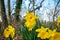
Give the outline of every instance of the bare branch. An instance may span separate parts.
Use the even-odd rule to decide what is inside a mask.
[[[42,2],[43,4],[44,0],[42,0],[40,4],[41,5],[35,8],[34,7],[34,12],[37,8],[38,9],[42,7]],[[31,11],[33,11],[32,9]]]
[[[14,7],[14,6],[16,2],[13,3],[13,9],[12,7],[11,14],[15,8]]]
[[[28,6],[28,12],[29,10],[30,4],[33,2],[30,0],[30,2]]]
[[[56,3],[58,4],[55,6],[54,15],[53,16],[57,15],[59,13],[57,12],[56,14],[56,10],[58,5],[60,1],[60,0]]]

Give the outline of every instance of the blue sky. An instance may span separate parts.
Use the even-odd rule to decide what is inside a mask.
[[[47,9],[47,8],[51,8],[55,6],[57,4],[54,4],[54,0],[45,0],[42,5],[43,11]],[[30,0],[23,0],[22,7],[23,9],[25,6],[27,11],[28,7],[28,6],[30,2],[28,1]],[[15,6],[16,0],[11,0],[11,9]],[[34,7],[40,6],[40,4],[41,0],[37,0],[35,1],[35,5],[38,5]],[[3,0],[5,1],[6,8],[7,6],[7,0]]]
[[[47,16],[46,15],[45,11],[48,9],[54,8],[56,4],[58,2],[54,0],[46,0],[43,2],[42,7],[40,10],[36,10],[36,13],[37,15],[42,14],[42,15],[40,15],[43,20],[48,20]],[[28,11],[28,6],[30,2],[29,0],[23,0],[23,2],[22,2],[22,6],[21,6],[22,8],[21,9],[22,9],[21,14],[22,16],[25,15],[26,11]],[[16,5],[15,3],[16,3],[16,0],[11,0],[11,11],[13,8],[15,8]],[[35,0],[35,4],[36,6],[34,6],[36,8],[37,6],[40,6],[40,3],[42,0]],[[5,1],[5,4],[7,9],[7,0],[4,0]],[[32,4],[30,5],[30,10],[32,6]],[[14,13],[14,10],[11,12]],[[23,10],[23,9],[25,9]],[[24,11],[24,12],[23,12]]]

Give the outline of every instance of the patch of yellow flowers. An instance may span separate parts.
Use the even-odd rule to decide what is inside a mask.
[[[37,38],[38,37],[42,39],[46,39],[53,40],[60,40],[60,33],[55,31],[57,30],[56,29],[52,30],[48,28],[44,28],[42,25],[41,28],[36,29],[36,32],[38,32]]]
[[[48,28],[44,28],[42,25],[41,28],[36,29],[36,32],[38,32],[37,38],[38,37],[42,39],[46,39],[53,40],[60,40],[60,32],[55,31],[58,29],[56,29],[52,30]],[[31,30],[35,27],[36,23],[36,19],[38,19],[38,17],[36,15],[35,16],[33,12],[27,12],[25,17],[23,18],[26,20],[25,25],[25,27],[27,27],[29,31],[33,31]],[[60,17],[58,17],[57,22],[57,23],[60,27]]]
[[[9,26],[5,29],[3,34],[5,38],[8,38],[10,36],[13,38],[15,34],[15,28],[11,25],[7,25]]]
[[[31,12],[27,12],[25,18],[24,19],[26,20],[25,25],[28,29],[30,31],[33,29],[36,24],[36,20],[38,17],[33,14],[35,13]]]

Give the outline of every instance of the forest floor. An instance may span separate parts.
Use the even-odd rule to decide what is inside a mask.
[[[22,40],[22,38],[18,35],[17,35],[12,39],[15,40]],[[8,40],[6,39],[5,39],[0,33],[0,40]]]

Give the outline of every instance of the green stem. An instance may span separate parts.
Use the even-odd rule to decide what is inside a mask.
[[[13,39],[10,35],[8,39],[9,40],[13,40]]]

